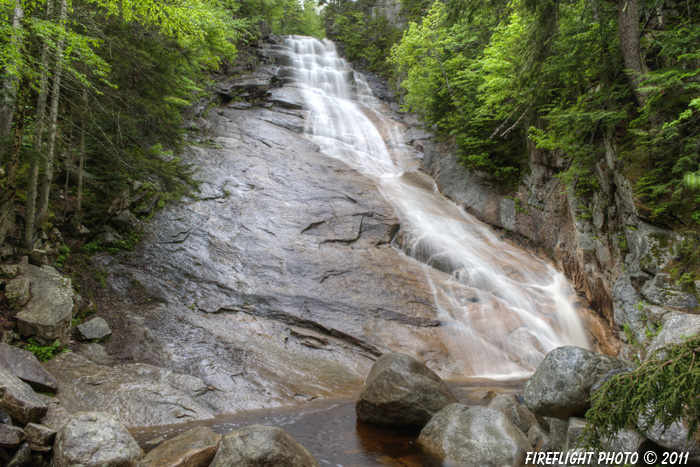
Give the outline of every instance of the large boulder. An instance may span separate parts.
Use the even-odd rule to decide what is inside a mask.
[[[446,406],[458,402],[445,383],[431,370],[421,362],[405,354],[390,353],[384,355],[377,360],[371,370],[356,404],[356,413],[358,418],[365,422],[382,425],[414,426],[423,427],[432,417]]]
[[[69,467],[73,466],[90,467],[136,467],[143,454],[137,443],[128,431],[112,415],[98,412],[85,412],[76,414],[68,423],[63,426],[56,436],[54,444],[54,452],[53,467]]]
[[[163,443],[151,452],[142,460],[140,467],[208,467],[216,454],[222,436],[205,427],[198,427],[189,430]]]
[[[23,275],[28,279],[31,286],[32,297],[25,309],[18,313],[16,317],[19,334],[28,337],[33,337],[45,344],[50,344],[58,340],[63,344],[68,344],[70,327],[73,316],[73,292],[70,279],[64,278],[54,269],[49,266],[39,268],[31,265],[27,265],[22,268]]]
[[[498,410],[486,407],[469,407],[462,404],[451,404],[434,416],[421,432],[418,441],[426,450],[442,457],[446,460],[462,466],[499,467],[506,465],[514,467],[524,466],[527,451],[532,451],[531,445],[527,438],[508,417]]]
[[[37,422],[47,413],[47,406],[41,398],[33,391],[31,387],[13,375],[3,367],[0,367],[0,409],[8,414],[15,420],[23,424],[33,422]]]
[[[577,347],[571,346],[555,348],[545,358],[524,387],[524,396],[526,404],[534,413],[544,416],[565,419],[577,414],[582,414],[590,405],[590,389],[611,370],[627,368],[631,363],[615,358],[606,356]]]
[[[6,369],[12,374],[29,385],[37,391],[54,392],[57,390],[58,384],[56,380],[41,364],[31,352],[6,344],[0,342],[0,365]]]
[[[318,462],[309,452],[282,429],[269,426],[255,425],[233,431],[224,436],[220,444],[219,449],[210,467],[227,467],[231,466],[246,467],[255,467],[259,466],[274,467],[318,467]]]

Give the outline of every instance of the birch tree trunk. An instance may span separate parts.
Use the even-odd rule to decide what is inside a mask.
[[[63,64],[63,55],[65,44],[65,37],[61,36],[57,45],[57,55],[51,92],[51,103],[49,119],[49,127],[44,174],[41,178],[41,186],[35,220],[35,225],[40,226],[44,220],[47,214],[49,197],[53,175],[53,165],[55,152],[57,128],[58,108],[61,85],[61,79]],[[61,0],[61,8],[59,16],[59,21],[64,30],[67,16],[68,0]]]

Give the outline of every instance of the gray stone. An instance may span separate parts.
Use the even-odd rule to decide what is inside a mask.
[[[1,264],[0,267],[0,276],[3,277],[11,279],[16,277],[19,271],[19,267],[17,265],[11,264]]]
[[[680,343],[690,337],[697,336],[700,332],[700,315],[693,315],[676,311],[665,315],[661,322],[661,330],[657,336],[653,339],[648,349],[648,355],[664,346],[669,344]]]
[[[26,467],[30,465],[32,458],[30,447],[27,443],[24,443],[17,451],[14,455],[5,465],[5,467]]]
[[[414,358],[404,354],[391,353],[384,355],[376,361],[368,376],[363,389],[356,404],[356,417],[365,422],[383,425],[414,426],[424,426],[432,417],[446,406],[457,401],[445,383],[429,368]]]
[[[114,246],[116,242],[122,239],[122,237],[115,229],[110,226],[105,226],[104,230],[98,234],[98,238],[101,243],[106,246],[110,247]]]
[[[570,417],[563,448],[565,452],[583,448],[584,440],[581,438],[587,422],[584,418]]]
[[[39,421],[46,413],[47,407],[41,398],[32,390],[30,386],[20,380],[3,367],[0,367],[0,409],[8,413],[13,419],[18,421],[23,424]]]
[[[568,420],[563,420],[556,418],[545,417],[545,421],[549,424],[549,434],[551,445],[553,451],[563,451],[565,441],[568,428]]]
[[[426,450],[442,457],[447,461],[456,463],[461,466],[500,467],[506,465],[514,467],[524,466],[526,452],[533,450],[527,438],[501,411],[485,407],[470,408],[462,404],[451,404],[434,416],[421,432],[418,441]]]
[[[659,273],[650,281],[645,284],[641,290],[642,295],[652,304],[677,308],[694,308],[700,305],[697,298],[693,294],[682,292],[674,282],[670,275],[663,273]]]
[[[48,257],[48,252],[44,250],[38,249],[33,249],[29,254],[29,258],[30,264],[34,265],[39,267],[44,266],[49,264]]]
[[[92,362],[99,365],[111,365],[115,360],[108,354],[106,350],[102,345],[95,343],[89,343],[82,346],[78,352],[78,354],[86,358]]]
[[[142,460],[140,467],[205,467],[209,466],[217,452],[222,436],[205,427],[198,427],[189,430],[163,443],[152,451]]]
[[[55,438],[53,467],[104,467],[108,466],[131,467],[136,467],[143,454],[138,445],[129,432],[111,415],[98,412],[85,412],[76,414],[74,418],[61,428]]]
[[[30,298],[30,285],[29,280],[25,277],[19,277],[7,282],[5,289],[5,295],[12,306],[22,307],[27,304]]]
[[[223,405],[219,391],[213,391],[197,377],[180,374],[161,368],[146,364],[106,365],[98,365],[80,355],[65,352],[46,363],[46,368],[57,378],[59,385],[57,396],[63,408],[71,412],[82,412],[98,408],[117,417],[120,422],[128,426],[151,426],[181,423],[188,421],[211,419],[214,415],[211,405]],[[82,382],[77,386],[76,381]]]
[[[52,268],[47,266],[40,268],[27,264],[23,269],[23,274],[30,282],[33,296],[27,307],[16,315],[18,331],[23,336],[37,338],[41,343],[50,344],[58,340],[64,345],[69,342],[70,323],[73,316],[73,292],[70,279],[64,278]]]
[[[649,429],[644,434],[652,441],[663,447],[673,451],[689,453],[688,464],[700,464],[700,437],[697,433],[688,441],[688,429],[685,423],[676,421],[665,430],[664,430],[660,423],[656,423]]]
[[[142,222],[137,218],[128,210],[124,210],[118,215],[114,217],[110,220],[110,224],[120,231],[124,232],[128,232],[143,233],[144,227]]]
[[[603,448],[603,451],[609,453],[617,453],[638,452],[647,438],[645,437],[635,430],[623,429],[618,432]],[[594,465],[607,466],[612,466],[616,464],[597,463]]]
[[[101,341],[111,336],[112,332],[107,322],[104,318],[98,317],[77,326],[78,335],[81,340],[94,341]]]
[[[0,424],[0,446],[7,448],[16,448],[26,439],[26,435],[25,431],[18,427],[8,425],[4,424]]]
[[[67,423],[71,420],[72,416],[66,409],[62,407],[57,399],[53,399],[52,403],[47,404],[48,407],[46,415],[40,420],[41,424],[55,431],[59,430]]]
[[[524,397],[528,407],[536,414],[544,416],[566,419],[575,414],[583,413],[590,405],[589,397],[591,388],[606,374],[612,369],[628,367],[629,363],[615,358],[602,355],[578,347],[567,346],[554,349],[548,354],[524,387]]]
[[[6,369],[15,376],[31,386],[37,391],[50,392],[56,392],[58,385],[56,379],[46,370],[31,352],[6,344],[0,342],[0,365]]]
[[[282,107],[292,109],[303,109],[305,101],[300,89],[296,88],[274,88],[270,90],[270,96],[267,100]]]
[[[534,425],[530,427],[527,433],[528,440],[533,447],[534,450],[540,452],[547,452],[552,450],[552,444],[549,435],[538,425]]]
[[[24,428],[27,437],[27,441],[32,444],[39,446],[50,446],[53,442],[57,431],[41,424],[29,423]]]
[[[210,467],[228,467],[232,466],[249,467],[263,466],[270,467],[318,467],[318,462],[309,452],[282,429],[269,426],[255,425],[233,431],[224,436],[220,444],[219,449]]]
[[[14,254],[14,248],[10,245],[6,243],[3,243],[0,247],[0,260],[4,260],[10,257]]]

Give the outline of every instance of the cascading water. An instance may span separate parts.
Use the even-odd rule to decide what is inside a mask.
[[[465,374],[494,377],[530,374],[550,349],[563,345],[589,346],[583,328],[570,300],[571,289],[562,275],[549,265],[501,240],[487,227],[440,194],[432,179],[418,170],[419,163],[414,149],[405,143],[406,129],[387,116],[386,106],[374,97],[366,81],[338,56],[332,42],[305,37],[291,36],[285,43],[296,86],[301,89],[308,109],[305,131],[325,154],[340,159],[374,180],[387,200],[395,206],[402,222],[401,247],[405,253],[424,263],[442,325],[449,329],[454,351],[463,363]]]

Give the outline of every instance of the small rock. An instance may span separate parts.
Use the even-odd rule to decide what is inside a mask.
[[[77,326],[78,335],[81,340],[92,341],[100,341],[109,337],[112,333],[107,321],[104,318],[98,317]]]
[[[552,446],[550,438],[546,432],[538,425],[534,425],[530,427],[527,433],[528,440],[533,447],[534,450],[540,452],[547,452],[552,450]]]
[[[17,427],[4,424],[0,424],[0,446],[7,448],[15,448],[19,446],[26,438],[25,432],[21,429]]]
[[[30,264],[40,267],[49,264],[47,251],[39,249],[33,249],[29,254],[29,258]]]
[[[499,467],[506,465],[513,467],[524,466],[526,452],[533,450],[527,438],[502,412],[486,407],[469,407],[462,404],[450,404],[432,418],[421,432],[418,441],[425,449],[461,466],[478,467],[486,466]]]
[[[24,428],[27,438],[26,438],[29,443],[39,446],[48,446],[52,444],[57,431],[41,424],[29,423]]]
[[[5,465],[5,467],[25,467],[30,465],[32,456],[31,455],[31,451],[29,445],[25,442],[18,450],[14,455]]]
[[[148,454],[141,462],[140,467],[208,467],[216,454],[222,436],[205,427],[198,427],[187,431],[163,443]]]
[[[30,298],[30,285],[29,280],[25,277],[18,277],[6,284],[5,295],[12,306],[22,307],[27,304]]]
[[[40,420],[41,424],[50,428],[56,431],[60,430],[66,423],[72,419],[72,415],[63,407],[59,403],[56,402],[48,404],[48,409],[46,415]]]
[[[543,416],[564,419],[576,414],[583,413],[590,405],[589,401],[591,388],[606,374],[610,371],[617,368],[625,368],[630,365],[629,362],[606,356],[577,347],[571,346],[555,348],[545,358],[525,385],[524,390],[524,397],[528,407],[535,413]]]
[[[1,265],[0,266],[0,276],[11,279],[16,277],[19,271],[19,269],[17,265],[9,264],[3,264]]]
[[[0,411],[0,423],[8,425],[13,425],[11,417],[5,412],[4,411]]]
[[[0,366],[0,394],[2,394],[0,401],[0,409],[8,413],[13,419],[18,421],[23,424],[39,421],[47,412],[47,406],[36,393],[32,390],[30,386],[20,380],[4,368]]]
[[[58,384],[56,380],[41,364],[32,353],[26,350],[2,343],[0,343],[0,365],[6,369],[12,374],[29,385],[34,389],[38,391],[49,392],[54,392],[58,389]]]
[[[381,425],[416,426],[424,426],[432,417],[446,406],[457,401],[447,386],[435,373],[422,363],[406,354],[388,353],[379,358],[372,367],[356,405],[356,415],[362,421]]]
[[[10,245],[6,243],[5,243],[1,245],[0,246],[0,259],[3,260],[9,258],[14,255],[14,248]]]
[[[270,467],[318,467],[318,462],[309,452],[282,429],[269,426],[254,425],[230,432],[222,438],[218,451],[210,467],[228,467],[232,466],[245,467],[265,466]]]
[[[131,435],[112,415],[98,412],[83,412],[77,414],[59,430],[54,443],[53,467],[69,467],[78,465],[85,467],[120,466],[125,467],[136,467],[143,454],[138,445]]]
[[[564,452],[582,448],[583,441],[581,437],[587,423],[585,419],[581,418],[573,417],[569,419],[569,422],[563,449]]]
[[[142,233],[144,229],[143,223],[139,220],[129,211],[125,210],[110,220],[111,225],[113,225],[117,230],[122,231],[126,231],[138,233]]]

